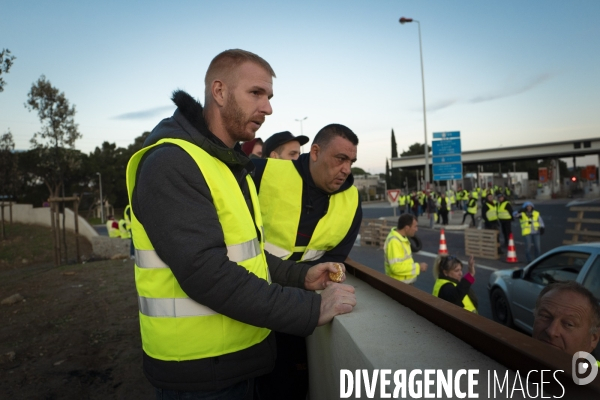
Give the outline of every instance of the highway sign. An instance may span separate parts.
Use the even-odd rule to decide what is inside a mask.
[[[454,155],[436,156],[433,157],[433,164],[452,163],[461,162],[461,156],[459,153],[458,155]]]
[[[451,132],[441,132],[433,133],[433,139],[445,139],[456,138],[460,138],[460,131],[455,131]]]
[[[459,162],[455,163],[433,164],[433,181],[452,180],[458,180],[462,179],[462,163]]]
[[[447,139],[445,140],[436,140],[432,141],[432,156],[453,155],[461,155],[461,139]]]

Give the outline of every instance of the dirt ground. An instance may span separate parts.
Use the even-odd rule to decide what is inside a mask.
[[[18,293],[22,298],[12,304],[0,304],[0,399],[139,399],[154,398],[153,389],[142,373],[142,354],[138,320],[133,264],[132,260],[114,260],[91,262],[54,267],[50,262],[32,262],[30,256],[9,260],[6,252],[0,252],[0,301]],[[13,243],[2,242],[3,250],[19,248],[13,234]],[[88,260],[91,247],[87,242],[81,247]],[[33,236],[17,239],[23,242],[35,240]]]

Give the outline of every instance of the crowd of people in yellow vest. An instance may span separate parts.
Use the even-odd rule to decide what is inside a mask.
[[[481,216],[485,229],[493,229],[501,231],[504,239],[502,247],[507,247],[512,230],[511,223],[516,219],[520,222],[522,235],[526,243],[526,255],[528,263],[540,255],[540,236],[544,233],[545,227],[541,216],[530,201],[526,201],[520,210],[514,211],[510,202],[511,192],[509,188],[496,186],[486,189],[475,188],[470,192],[461,188],[456,193],[451,189],[440,193],[433,191],[414,191],[405,194],[401,192],[398,199],[401,214],[396,228],[391,230],[384,244],[385,257],[384,262],[385,271],[388,276],[408,284],[414,284],[419,274],[427,270],[427,264],[413,262],[411,240],[418,230],[418,217],[428,212],[430,219],[430,227],[434,227],[432,222],[441,220],[442,225],[448,225],[448,212],[457,209],[464,211],[462,225],[469,216],[473,227],[477,226],[475,217],[477,213],[479,200],[481,200]],[[449,301],[473,312],[477,312],[477,300],[471,286],[474,282],[475,271],[473,257],[469,261],[467,273],[463,275],[463,266],[461,260],[451,256],[440,256],[434,261],[433,273],[436,279],[432,294]],[[502,253],[501,245],[497,250]],[[531,249],[533,246],[533,258]]]
[[[398,203],[401,213],[409,213],[418,218],[426,213],[430,220],[430,228],[433,228],[435,221],[448,226],[448,215],[450,211],[460,210],[464,212],[461,224],[465,223],[470,218],[469,226],[478,227],[477,218],[478,207],[481,207],[481,218],[484,229],[494,229],[500,231],[503,237],[502,246],[499,246],[499,253],[503,253],[502,247],[507,248],[512,230],[512,221],[519,220],[521,228],[521,233],[525,240],[527,262],[541,255],[540,236],[544,233],[545,227],[542,218],[531,202],[525,202],[520,210],[514,211],[510,201],[512,194],[511,189],[507,186],[502,187],[495,185],[483,189],[476,187],[470,191],[459,187],[457,191],[450,189],[441,192],[433,191],[413,191],[405,193],[401,192],[398,198]]]

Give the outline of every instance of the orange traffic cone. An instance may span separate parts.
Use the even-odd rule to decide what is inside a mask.
[[[508,250],[507,255],[506,262],[509,263],[518,263],[515,247],[514,242],[513,235],[514,234],[510,233],[509,238]]]
[[[438,255],[448,255],[448,253],[445,236],[444,229],[441,229],[440,242]]]

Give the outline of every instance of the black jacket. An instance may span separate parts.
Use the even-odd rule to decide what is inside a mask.
[[[298,160],[293,161],[295,167],[302,178],[304,186],[302,192],[302,207],[295,246],[307,246],[318,223],[322,217],[326,214],[329,207],[329,202],[330,194],[318,188],[315,184],[310,173],[309,166],[309,160],[310,154],[306,153],[301,155]],[[359,232],[362,219],[362,209],[359,197],[358,206],[353,216],[353,220],[350,229],[342,241],[332,249],[328,251],[319,259],[308,263],[313,265],[324,262],[342,262],[346,259],[352,248]],[[258,192],[260,192],[260,186],[266,165],[268,159],[252,159],[255,169],[252,174]],[[342,192],[352,187],[353,183],[353,176],[351,174],[342,185],[334,194]],[[302,253],[295,253],[288,259],[297,261],[301,258]]]
[[[133,212],[143,225],[158,255],[171,269],[179,284],[189,297],[224,315],[249,324],[301,336],[310,335],[316,327],[320,312],[320,295],[300,289],[284,287],[280,285],[303,287],[308,265],[284,261],[267,253],[267,261],[274,284],[269,284],[228,259],[223,233],[209,189],[201,171],[191,157],[177,145],[164,144],[146,152],[137,171],[137,182],[132,199]],[[274,334],[262,342],[246,349],[218,357],[179,362],[160,361],[144,354],[144,372],[154,386],[167,389],[190,391],[219,389],[268,372],[273,368],[275,357]],[[245,178],[252,164],[239,147],[230,149],[208,130],[201,105],[185,92],[174,92],[173,100],[178,107],[173,116],[162,121],[156,126],[143,145],[148,146],[163,138],[178,138],[191,142],[225,163],[237,178],[239,186],[231,190],[242,190],[252,213],[251,203]]]
[[[438,297],[461,307],[464,307],[463,302],[464,297],[468,295],[476,309],[478,306],[478,300],[474,292],[471,287],[471,283],[463,277],[460,281],[444,275],[443,279],[453,282],[457,284],[456,286],[449,282],[444,284],[440,289],[438,293]]]

